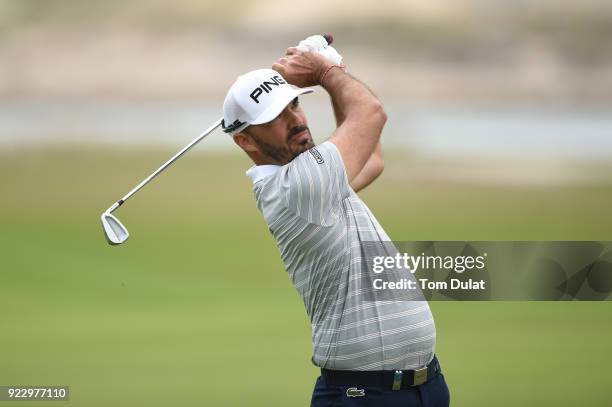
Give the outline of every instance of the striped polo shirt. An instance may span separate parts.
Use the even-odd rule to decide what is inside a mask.
[[[312,360],[315,365],[328,369],[343,370],[377,370],[414,369],[424,366],[433,358],[436,340],[436,330],[428,303],[423,300],[372,300],[363,294],[362,274],[368,272],[362,261],[363,246],[368,242],[389,242],[389,238],[368,208],[350,187],[341,156],[335,145],[328,141],[301,154],[285,166],[265,165],[252,167],[246,174],[253,180],[256,203],[275,239],[289,277],[303,301],[312,326],[313,355]]]

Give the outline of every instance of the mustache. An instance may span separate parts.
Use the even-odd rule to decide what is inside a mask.
[[[296,126],[290,129],[290,130],[287,137],[287,141],[290,141],[291,138],[301,132],[305,130],[307,130],[309,131],[308,127],[304,125],[299,125],[301,126]]]

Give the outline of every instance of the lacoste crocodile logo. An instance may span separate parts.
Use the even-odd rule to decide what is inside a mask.
[[[365,396],[365,391],[362,389],[358,389],[354,387],[350,387],[352,388],[348,388],[346,392],[347,397],[361,397]]]

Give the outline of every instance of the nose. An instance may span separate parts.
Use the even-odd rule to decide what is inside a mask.
[[[289,106],[284,110],[283,115],[285,120],[289,129],[290,129],[297,126],[304,125],[305,125],[305,122],[299,112],[295,110],[290,108],[290,106]]]

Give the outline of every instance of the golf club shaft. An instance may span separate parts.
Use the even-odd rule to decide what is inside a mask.
[[[182,149],[150,175],[118,201],[111,206],[107,211],[112,212],[120,206],[143,187],[152,180],[185,153],[207,136],[220,126],[223,118],[220,118],[212,125],[195,139]]]

